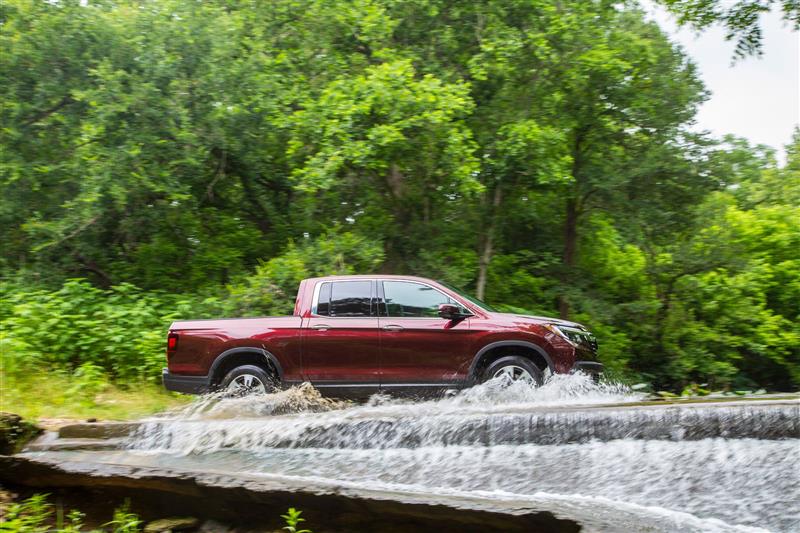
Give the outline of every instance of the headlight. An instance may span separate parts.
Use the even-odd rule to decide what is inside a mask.
[[[591,347],[593,350],[597,350],[597,342],[595,337],[589,332],[585,330],[562,325],[549,324],[548,327],[550,330],[576,345],[585,345]]]

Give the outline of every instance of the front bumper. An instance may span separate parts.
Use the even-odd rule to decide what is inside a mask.
[[[165,367],[162,371],[162,383],[167,390],[184,393],[193,394],[202,394],[210,391],[210,382],[208,376],[197,376],[179,375],[170,373]]]
[[[596,375],[602,373],[604,369],[604,365],[598,362],[592,361],[576,361],[572,368],[572,372],[583,372]]]

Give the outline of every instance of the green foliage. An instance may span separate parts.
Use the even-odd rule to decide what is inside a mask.
[[[290,313],[298,281],[309,276],[380,271],[430,276],[467,289],[508,312],[554,315],[580,320],[597,332],[603,361],[620,374],[678,391],[694,381],[716,387],[798,388],[800,272],[797,259],[800,193],[800,132],[790,141],[787,165],[779,166],[771,150],[728,136],[719,143],[686,130],[705,94],[693,64],[635,4],[581,1],[471,2],[456,6],[443,0],[238,2],[7,0],[0,7],[0,268],[3,277],[0,311],[2,372],[18,381],[27,371],[44,368],[75,374],[69,381],[86,410],[116,382],[156,381],[163,362],[164,335],[170,320],[181,318]],[[740,53],[755,51],[757,15],[775,2],[662,1],[683,21],[701,28],[720,20],[745,44]],[[784,14],[796,24],[797,2],[783,2]]]
[[[287,510],[287,514],[281,516],[285,521],[286,525],[282,528],[290,533],[312,533],[311,530],[305,529],[297,529],[300,527],[300,523],[306,520],[300,516],[303,512],[291,507]]]
[[[47,501],[49,494],[37,494],[19,503],[10,504],[4,511],[3,519],[0,523],[0,531],[5,531],[11,533],[77,533],[85,531],[83,522],[84,514],[77,510],[71,510],[67,513],[66,520],[60,507],[56,510],[55,528],[53,524],[54,505]],[[109,531],[113,533],[139,533],[142,521],[136,515],[128,512],[129,504],[127,500],[121,507],[114,510],[114,517],[112,521],[104,525],[102,531]]]
[[[800,265],[796,251],[800,246],[800,209],[795,205],[773,206],[745,210],[729,204],[711,219],[710,224],[699,230],[691,243],[696,250],[694,256],[707,255],[721,262],[707,271],[682,275],[674,284],[674,301],[667,313],[664,333],[665,349],[673,368],[670,374],[690,376],[702,381],[734,383],[740,386],[751,386],[762,383],[782,383],[785,388],[798,381],[800,364],[800,330],[798,326]]]
[[[8,508],[4,510],[4,516],[2,521],[0,521],[0,531],[4,531],[18,533],[43,533],[50,530],[48,522],[53,512],[52,505],[47,502],[48,494],[37,494],[20,503],[11,504]]]
[[[726,28],[726,40],[736,40],[735,58],[740,58],[752,55],[762,55],[763,36],[760,24],[760,16],[774,8],[781,9],[784,18],[796,30],[800,29],[800,0],[741,0],[737,2],[728,2],[720,0],[657,0],[676,15],[680,23],[690,25],[697,29],[704,29],[714,24],[720,23]]]
[[[48,502],[49,494],[36,494],[18,503],[5,504],[0,512],[1,519],[0,524],[0,532],[17,533],[77,533],[81,531],[85,531],[83,521],[86,515],[75,509],[69,511],[65,517],[61,508],[54,510],[54,505]],[[130,500],[126,499],[122,505],[113,510],[113,519],[102,526],[102,530],[92,530],[97,532],[104,531],[115,533],[139,533],[142,529],[143,522],[138,515],[130,511]],[[313,533],[308,529],[300,529],[300,523],[306,521],[301,515],[302,511],[290,507],[285,514],[281,515],[286,525],[282,529],[292,533]],[[53,512],[57,515],[53,524]]]
[[[104,385],[104,374],[109,373],[115,378],[135,381],[148,380],[155,381],[164,362],[164,340],[167,326],[175,318],[191,311],[202,314],[203,304],[160,293],[146,293],[126,283],[105,291],[94,287],[85,280],[71,279],[58,290],[33,289],[9,283],[3,285],[6,310],[0,324],[3,331],[1,358],[4,372],[14,374],[50,368],[68,369],[76,372],[75,387],[100,392]]]
[[[116,533],[138,533],[143,522],[136,514],[130,512],[130,501],[126,499],[122,506],[114,510],[113,516],[112,520],[104,525],[104,527],[110,527]]]
[[[314,240],[305,240],[299,245],[289,244],[285,253],[258,266],[253,274],[244,278],[241,282],[229,287],[229,295],[226,299],[225,312],[232,316],[263,316],[267,314],[280,315],[293,314],[294,301],[300,281],[309,277],[338,274],[352,274],[374,271],[383,261],[383,249],[379,244],[361,236],[346,232],[338,235],[332,234],[323,236]]]

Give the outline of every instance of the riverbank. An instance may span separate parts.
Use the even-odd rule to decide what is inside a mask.
[[[16,413],[26,419],[33,420],[46,429],[55,429],[63,424],[79,420],[95,419],[102,420],[127,420],[139,418],[190,403],[192,397],[165,391],[159,384],[147,383],[133,383],[124,387],[111,383],[104,379],[90,379],[53,372],[45,375],[28,376],[24,377],[10,376],[0,373],[0,411]]]

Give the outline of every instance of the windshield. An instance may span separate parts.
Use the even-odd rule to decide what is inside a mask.
[[[438,283],[454,292],[466,300],[476,305],[482,309],[491,312],[498,312],[497,310],[488,304],[470,295],[463,291],[458,289],[447,283],[442,282],[438,280]]]

